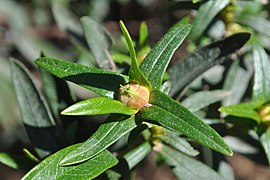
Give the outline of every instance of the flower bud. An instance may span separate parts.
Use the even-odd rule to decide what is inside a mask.
[[[262,120],[262,122],[266,123],[267,121],[269,124],[270,120],[270,104],[267,104],[265,105],[259,109],[259,114]]]
[[[146,87],[142,86],[139,84],[132,82],[120,87],[118,94],[118,99],[125,105],[133,109],[138,110],[142,108],[148,104],[150,92],[149,91]]]

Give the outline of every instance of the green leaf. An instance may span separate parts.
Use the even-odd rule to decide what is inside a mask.
[[[242,13],[240,16],[236,16],[235,21],[243,25],[249,26],[250,27],[262,35],[264,35],[268,37],[270,37],[269,33],[266,31],[265,30],[270,28],[270,21],[265,18],[266,17],[250,15],[246,13]],[[254,5],[252,7],[254,10]],[[260,12],[261,14],[261,11]]]
[[[135,122],[135,120],[134,116],[128,117],[130,116],[127,116],[112,114],[107,119],[91,137],[83,143],[77,148],[70,152],[61,160],[60,164],[63,166],[70,165],[82,162],[87,160],[93,157],[108,147],[137,126]]]
[[[195,18],[193,22],[193,27],[189,36],[191,40],[196,41],[203,33],[214,18],[216,15],[230,3],[230,0],[216,0],[214,1],[208,1],[202,5],[201,5]]]
[[[112,59],[117,63],[121,64],[125,63],[129,65],[130,65],[131,61],[131,58],[128,56],[124,54],[118,53],[116,53],[112,55]]]
[[[232,155],[231,149],[227,146],[223,140],[216,131],[206,124],[200,119],[193,114],[187,109],[179,103],[174,100],[168,96],[157,90],[153,90],[150,97],[150,103],[154,105],[144,108],[140,111],[140,115],[143,119],[155,121],[164,127],[174,131],[182,133],[185,135],[194,139],[199,143],[217,151],[226,155]]]
[[[220,41],[217,41],[212,43],[197,50],[193,53],[188,56],[184,59],[179,61],[175,64],[169,69],[169,73],[170,79],[173,85],[171,91],[171,95],[175,96],[179,92],[205,71],[217,64],[221,63],[226,59],[224,58],[239,49],[248,41],[250,37],[250,33],[239,33],[228,37]]]
[[[62,167],[59,164],[60,160],[73,150],[79,147],[82,144],[77,144],[68,147],[50,156],[37,165],[22,178],[23,180],[48,179],[54,180],[59,179],[71,180],[75,178],[79,180],[92,179],[96,177],[106,170],[110,168],[118,163],[118,161],[109,151],[105,150],[101,152],[90,160],[84,162],[77,165]]]
[[[219,101],[223,99],[231,94],[230,91],[218,90],[214,90],[210,91],[203,91],[195,93],[189,96],[184,100],[181,103],[192,112],[195,112],[211,104]]]
[[[152,148],[152,147],[149,142],[145,142],[143,143],[137,147],[133,149],[123,156],[123,157],[126,161],[128,165],[130,171],[132,169],[138,164],[151,152]]]
[[[232,94],[224,99],[222,102],[222,105],[227,106],[225,105],[230,105],[240,103],[241,99],[246,91],[247,90],[250,79],[253,73],[251,69],[249,68],[245,69],[240,66],[240,61],[238,60],[236,61],[234,61],[232,65],[231,65],[225,78],[225,81],[222,89],[226,90],[231,91]],[[241,86],[239,86],[239,82],[241,82]],[[251,59],[246,59],[249,60]]]
[[[151,85],[150,84],[146,78],[142,73],[138,66],[138,62],[137,59],[136,54],[132,40],[123,22],[121,21],[119,22],[121,30],[124,36],[129,49],[131,60],[131,65],[129,71],[129,75],[130,81],[133,81],[138,83],[142,85],[148,87],[146,88],[151,89]]]
[[[50,73],[56,76],[65,80],[73,82],[83,87],[103,96],[113,99],[114,97],[114,93],[120,88],[120,84],[124,84],[128,82],[128,77],[125,76],[118,73],[90,67],[57,59],[41,57],[43,58],[37,58],[36,63],[39,67],[43,68]]]
[[[262,122],[261,121],[260,117],[257,111],[254,110],[257,108],[258,108],[258,104],[251,102],[247,102],[249,103],[244,103],[233,105],[228,106],[224,106],[220,108],[219,109],[220,112],[223,112],[228,114],[231,115],[239,117],[248,118],[254,120],[258,123]]]
[[[99,67],[103,69],[115,69],[115,66],[109,53],[109,49],[112,45],[113,41],[108,31],[97,22],[93,20],[89,17],[82,17],[81,20],[84,33],[86,40],[97,62]]]
[[[130,115],[135,114],[137,111],[131,109],[121,103],[120,101],[116,100],[109,99],[105,97],[97,97],[99,98],[86,99],[88,100],[81,101],[69,107],[61,112],[61,114],[66,115],[93,115],[108,114],[112,113]]]
[[[0,152],[0,163],[1,163],[11,168],[18,170],[22,170],[27,171],[31,169],[35,164],[34,162],[29,159],[25,157],[15,156],[17,155],[11,155],[6,153]]]
[[[253,88],[252,101],[256,102],[261,104],[261,105],[269,101],[270,101],[270,69],[269,71],[270,65],[270,61],[265,51],[262,46],[258,43],[253,41],[253,48],[252,50],[254,62],[254,83]]]
[[[148,35],[148,29],[147,25],[145,21],[144,21],[140,24],[139,37],[139,46],[142,47],[146,45],[147,45]]]
[[[47,104],[45,100],[38,91],[30,75],[30,72],[19,62],[12,58],[11,64],[12,74],[12,80],[15,91],[20,109],[21,114],[23,122],[27,132],[29,138],[35,149],[40,157],[43,158],[56,151],[59,149],[59,139],[57,136],[56,128],[56,124],[50,112]]]
[[[261,135],[260,140],[260,141],[264,149],[266,156],[268,160],[269,165],[270,163],[270,128],[269,128]]]
[[[154,88],[159,89],[161,85],[163,76],[172,57],[174,53],[189,33],[191,28],[191,25],[187,24],[183,24],[180,22],[178,22],[168,31],[148,54],[143,61],[140,66],[141,71],[150,82],[153,87]]]
[[[201,1],[204,1],[202,0],[192,0],[193,3],[197,3]]]
[[[40,73],[43,87],[44,91],[44,94],[48,102],[48,104],[51,110],[53,115],[58,118],[59,114],[59,108],[58,97],[56,84],[54,80],[54,77],[46,71],[44,69],[40,69]]]
[[[156,136],[159,138],[165,143],[186,154],[191,156],[195,156],[199,154],[199,151],[195,150],[185,139],[178,136],[177,133],[172,132],[168,130],[164,132],[166,133],[164,134]]]
[[[52,12],[57,24],[59,28],[67,33],[73,35],[71,34],[82,35],[83,33],[83,31],[80,25],[79,19],[70,11],[68,9],[62,2],[58,1],[52,1]]]
[[[159,152],[164,158],[167,164],[171,167],[173,172],[177,178],[177,179],[181,180],[190,179],[214,179],[218,180],[223,179],[220,175],[209,167],[199,161],[198,161],[183,154],[165,145],[164,144]]]

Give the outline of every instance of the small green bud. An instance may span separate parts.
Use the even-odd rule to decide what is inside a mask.
[[[133,109],[138,110],[139,110],[148,104],[150,93],[148,89],[146,87],[142,86],[139,84],[132,82],[120,87],[118,94],[118,99],[125,105]]]

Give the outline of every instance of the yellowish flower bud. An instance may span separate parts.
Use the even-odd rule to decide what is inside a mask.
[[[138,110],[139,110],[148,104],[150,93],[148,89],[146,87],[142,86],[139,84],[132,82],[120,87],[118,94],[118,99],[125,105],[133,109]]]

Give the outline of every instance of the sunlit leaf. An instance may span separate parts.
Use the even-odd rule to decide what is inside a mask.
[[[216,131],[206,124],[200,119],[179,103],[174,100],[168,96],[157,90],[153,90],[151,94],[150,100],[151,106],[144,108],[140,111],[140,117],[146,120],[150,120],[158,123],[162,126],[171,130],[185,134],[185,135],[194,139],[199,143],[217,151],[226,155],[232,155],[231,149],[227,146],[223,140]]]
[[[146,78],[142,73],[138,66],[138,63],[136,54],[132,40],[123,22],[121,21],[119,22],[120,26],[120,27],[125,38],[126,42],[128,46],[131,59],[131,63],[129,71],[129,76],[130,80],[138,83],[142,85],[148,87],[146,88],[151,89],[151,85],[150,84]]]
[[[168,31],[148,54],[143,61],[140,66],[141,71],[150,82],[153,87],[157,89],[159,89],[160,88],[165,71],[174,53],[184,40],[190,31],[191,27],[191,25],[187,24],[182,24],[182,22],[178,22]]]
[[[79,102],[69,107],[61,112],[61,114],[68,115],[93,115],[108,114],[113,113],[120,114],[131,115],[136,113],[136,111],[129,108],[120,102],[121,101],[109,99],[105,97],[99,97],[97,98],[93,98],[82,101]]]
[[[220,108],[219,107],[219,111],[224,112],[230,115],[236,116],[238,117],[249,118],[256,121],[258,123],[260,123],[261,120],[259,115],[257,111],[255,111],[255,108],[258,108],[258,104],[251,102],[247,103],[243,103],[234,105],[227,106],[224,106]]]
[[[73,82],[96,93],[101,95],[113,99],[114,97],[114,93],[120,88],[120,84],[124,84],[129,81],[127,77],[118,73],[90,67],[61,60],[51,58],[47,58],[39,58],[36,60],[36,64],[50,73],[56,76],[65,80]]]
[[[63,167],[59,165],[60,160],[64,157],[70,152],[80,146],[80,144],[76,144],[61,150],[45,159],[26,174],[22,179],[24,180],[49,179],[53,179],[51,180],[60,179],[64,179],[71,180],[75,178],[79,180],[92,179],[96,177],[106,170],[110,168],[118,163],[118,161],[109,151],[105,150],[101,152],[97,155],[91,159],[82,163],[75,165]]]
[[[108,147],[137,126],[135,122],[134,116],[128,116],[118,115],[112,114],[112,115],[107,118],[107,119],[92,136],[78,147],[70,152],[64,157],[63,158],[60,163],[62,166],[75,164],[86,161],[86,160],[90,159]]]

